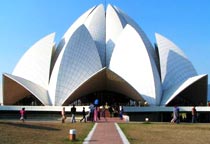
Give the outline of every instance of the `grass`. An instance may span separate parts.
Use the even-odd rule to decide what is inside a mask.
[[[27,121],[23,123],[19,121],[6,121],[0,120],[0,143],[13,144],[70,144],[74,143],[75,144],[82,144],[89,132],[93,128],[94,123],[77,123],[79,122],[73,124],[69,122],[62,124],[57,121]],[[150,122],[144,123],[135,123],[129,122],[131,123],[119,123],[120,127],[127,137],[131,144],[199,144],[204,144],[209,143],[210,129],[210,124],[203,124],[199,123],[195,124],[187,123],[174,124],[166,123],[154,123]],[[76,141],[69,141],[69,129],[76,129],[77,131],[76,137]]]
[[[204,144],[209,143],[210,129],[210,125],[208,124],[189,124],[191,123],[186,124],[182,123],[178,124],[162,123],[121,123],[119,125],[123,132],[124,132],[128,139],[131,144]]]
[[[63,124],[59,122],[48,121],[48,122],[38,122],[27,121],[23,123],[18,121],[0,121],[0,137],[1,143],[12,144],[64,144],[72,144],[70,143],[78,144],[82,144],[84,140],[93,126],[93,123],[65,123]],[[72,129],[76,129],[77,134],[76,135],[76,140],[74,141],[70,141],[69,138],[69,130]]]

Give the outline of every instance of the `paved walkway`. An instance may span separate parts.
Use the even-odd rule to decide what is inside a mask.
[[[83,144],[117,144],[129,144],[128,140],[127,139],[121,130],[116,122],[124,122],[124,121],[114,118],[110,118],[106,120],[108,121],[100,121],[96,123],[95,124],[93,128],[90,132],[86,139],[85,140]]]

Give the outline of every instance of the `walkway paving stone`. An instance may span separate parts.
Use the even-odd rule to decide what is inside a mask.
[[[108,118],[107,121],[102,120],[97,122],[96,124],[97,124],[95,129],[90,139],[91,140],[89,140],[84,143],[89,144],[123,144],[123,142],[117,129],[115,125],[115,122],[122,122],[120,123],[124,122],[123,120],[119,120],[119,118]]]

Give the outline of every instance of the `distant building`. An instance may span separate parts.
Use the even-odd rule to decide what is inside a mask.
[[[104,105],[107,101],[109,105],[113,104],[128,105],[137,105],[146,103],[149,106],[196,105],[207,103],[207,75],[198,75],[192,64],[182,51],[171,41],[159,34],[155,34],[157,43],[154,47],[138,24],[117,7],[108,5],[106,11],[103,5],[99,5],[90,9],[77,19],[64,35],[59,44],[57,46],[54,41],[55,34],[53,33],[48,35],[37,42],[24,54],[17,64],[12,74],[3,73],[3,101],[4,105],[46,105],[55,106],[68,105],[74,103],[78,105],[85,105],[94,101],[95,98],[99,99],[99,103]]]
[[[208,86],[208,100],[210,103],[210,83]]]

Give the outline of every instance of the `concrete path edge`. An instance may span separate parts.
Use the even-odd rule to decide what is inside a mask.
[[[84,144],[88,144],[91,139],[94,132],[98,124],[99,123],[95,123],[93,127],[86,138],[85,139],[83,143]]]
[[[115,126],[124,144],[130,144],[130,143],[127,138],[124,134],[121,129],[117,123],[115,123]]]

